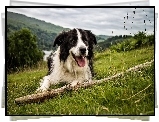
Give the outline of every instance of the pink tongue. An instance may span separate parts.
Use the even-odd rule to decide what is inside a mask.
[[[84,67],[85,65],[85,58],[81,57],[76,57],[76,60],[78,64],[80,67]]]

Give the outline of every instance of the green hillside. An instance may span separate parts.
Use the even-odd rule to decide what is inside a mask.
[[[60,26],[55,25],[50,23],[48,23],[44,21],[29,17],[26,16],[21,14],[11,12],[7,12],[7,36],[11,35],[13,33],[11,32],[17,31],[23,28],[27,28],[32,31],[31,32],[37,36],[38,40],[38,47],[43,50],[50,50],[52,49],[53,41],[57,35],[59,33],[63,31],[64,30],[69,30],[68,28],[64,28]]]
[[[131,36],[126,36],[118,35],[120,36],[115,35],[117,36],[114,36],[110,37],[112,36],[108,37],[107,35],[107,38],[101,38],[104,36],[98,36],[97,39],[99,39],[99,40],[96,46],[95,45],[95,50],[99,52],[100,51],[106,50],[107,49],[112,45],[117,43],[118,42],[125,41],[123,40],[131,38],[129,37]],[[105,35],[104,37],[106,37]]]
[[[52,24],[53,23],[50,23],[40,20],[30,17],[20,14],[11,12],[7,12],[7,22],[8,26],[10,24],[17,24],[17,28],[19,26],[25,27],[29,27],[33,29],[33,28],[40,29],[44,31],[46,31],[50,33],[59,33],[63,30],[69,30],[69,28],[64,28],[60,26]]]

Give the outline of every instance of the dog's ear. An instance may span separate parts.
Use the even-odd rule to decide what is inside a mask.
[[[59,46],[64,42],[67,35],[67,33],[63,31],[63,32],[58,35],[55,39],[53,46],[54,48],[56,45],[57,44]]]
[[[89,30],[85,30],[88,36],[87,38],[91,41],[94,42],[92,43],[96,45],[97,43],[95,35]]]

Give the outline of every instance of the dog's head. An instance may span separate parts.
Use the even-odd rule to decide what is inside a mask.
[[[56,37],[55,41],[53,46],[57,46],[56,45],[60,46],[60,59],[61,61],[65,61],[69,55],[76,61],[79,67],[84,67],[85,65],[86,59],[91,60],[91,59],[93,55],[93,45],[97,43],[96,40],[95,36],[92,32],[88,30],[78,29],[74,29],[67,32],[64,31]]]

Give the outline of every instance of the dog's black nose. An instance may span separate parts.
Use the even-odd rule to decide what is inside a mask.
[[[81,54],[85,54],[86,52],[86,48],[84,47],[80,47],[79,50]]]

